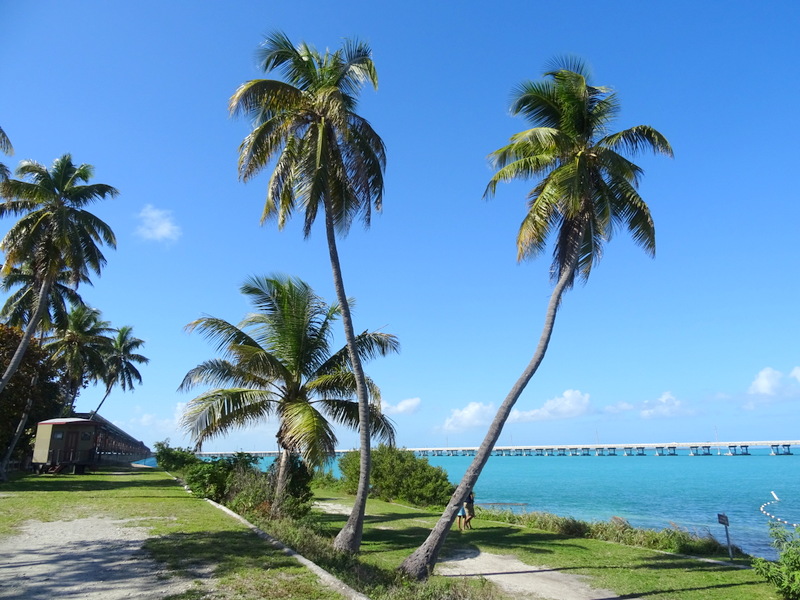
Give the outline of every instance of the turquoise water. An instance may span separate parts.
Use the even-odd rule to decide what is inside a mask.
[[[476,504],[519,511],[542,511],[589,521],[605,521],[614,516],[623,517],[635,526],[659,529],[673,525],[700,533],[709,532],[721,541],[725,540],[725,528],[717,522],[717,513],[725,513],[729,517],[731,541],[750,554],[771,558],[775,556],[768,533],[768,518],[759,511],[761,504],[775,500],[770,492],[775,491],[781,501],[766,508],[768,512],[792,523],[800,523],[800,456],[770,456],[766,450],[755,449],[750,456],[569,456],[535,457],[491,456],[475,488]],[[472,457],[429,457],[431,464],[443,467],[452,481],[458,483],[471,462]]]

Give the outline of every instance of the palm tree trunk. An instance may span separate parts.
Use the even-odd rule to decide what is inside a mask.
[[[33,390],[36,386],[38,382],[38,372],[33,377],[31,383],[31,392],[28,397],[25,407],[13,437],[0,463],[0,481],[7,481],[7,476],[8,466],[14,451],[24,431],[26,425],[33,405],[34,397]]]
[[[0,383],[0,395],[11,378],[17,371],[39,324],[47,308],[49,291],[52,283],[50,277],[45,277],[40,289],[36,310],[29,321],[16,351],[7,367]]]
[[[288,479],[290,452],[287,448],[281,448],[281,452],[279,460],[278,470],[272,505],[270,511],[270,515],[274,518],[281,516],[283,502],[285,498]]]
[[[476,483],[502,431],[504,425],[513,407],[544,358],[553,330],[556,316],[562,295],[571,280],[576,267],[577,256],[561,275],[551,295],[548,305],[544,324],[538,345],[531,360],[501,405],[474,459],[466,472],[439,520],[423,544],[404,560],[399,569],[405,573],[419,580],[427,578],[432,572],[440,551],[452,526],[460,506]]]
[[[108,386],[106,392],[98,406],[90,415],[89,417],[90,421],[99,411],[105,401],[110,394],[110,393],[112,389],[113,385],[109,385],[111,386]]]
[[[370,437],[370,410],[364,371],[358,354],[350,309],[345,291],[337,249],[332,215],[328,199],[325,199],[325,224],[332,271],[337,298],[341,311],[347,348],[356,382],[356,391],[359,413],[360,467],[359,481],[354,506],[346,523],[334,540],[334,548],[347,552],[354,553],[359,550],[363,531],[363,524],[369,487],[369,476],[371,464]]]

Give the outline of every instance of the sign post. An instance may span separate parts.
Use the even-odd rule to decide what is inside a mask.
[[[728,549],[729,556],[732,562],[734,560],[733,552],[730,540],[729,531],[729,519],[725,513],[720,513],[717,515],[719,524],[724,525],[726,534],[726,538]]]

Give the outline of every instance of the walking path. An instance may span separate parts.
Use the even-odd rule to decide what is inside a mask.
[[[79,598],[83,600],[120,600],[126,598],[148,598],[157,599],[185,592],[193,586],[193,580],[181,577],[167,577],[165,572],[141,550],[142,544],[149,536],[148,528],[129,525],[137,519],[117,520],[93,517],[68,521],[46,522],[31,521],[22,526],[19,534],[0,539],[0,598],[35,600],[50,600],[54,598]]]

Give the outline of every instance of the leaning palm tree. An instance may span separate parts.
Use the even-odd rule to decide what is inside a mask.
[[[276,508],[280,505],[281,493],[285,487],[289,454],[298,454],[312,467],[320,466],[334,454],[336,438],[331,421],[354,428],[359,425],[359,405],[351,400],[357,386],[348,351],[345,347],[331,354],[332,326],[342,311],[338,305],[327,306],[302,280],[274,276],[267,278],[251,278],[240,288],[259,312],[248,315],[238,326],[212,316],[199,319],[186,326],[189,331],[197,329],[215,344],[225,358],[205,361],[187,373],[179,389],[187,390],[201,384],[217,386],[190,401],[181,420],[198,448],[207,439],[226,434],[235,428],[255,424],[274,416],[278,419],[277,443],[281,451],[277,481]],[[398,341],[392,334],[365,332],[356,337],[356,350],[361,361],[398,350]],[[390,421],[379,410],[379,390],[368,377],[366,381],[372,399],[370,417],[371,432],[393,444],[394,430]]]
[[[377,75],[368,44],[347,39],[339,50],[322,54],[304,43],[295,47],[283,33],[275,33],[266,38],[260,54],[260,64],[265,72],[279,70],[285,80],[261,79],[245,82],[230,99],[230,113],[249,115],[253,120],[253,129],[240,146],[239,177],[247,181],[275,160],[274,167],[268,186],[262,222],[276,217],[280,229],[298,207],[304,211],[304,233],[307,238],[318,213],[322,209],[337,300],[340,306],[346,342],[355,378],[360,420],[359,431],[361,458],[360,480],[352,513],[333,544],[340,550],[355,552],[360,548],[370,469],[369,398],[341,270],[336,242],[336,233],[346,234],[353,220],[359,216],[368,227],[373,209],[380,211],[382,202],[385,149],[382,141],[367,121],[355,112],[358,93],[367,81],[377,88]]]
[[[45,347],[50,353],[52,363],[61,371],[68,400],[65,405],[65,414],[72,414],[78,393],[88,382],[103,380],[107,371],[106,359],[113,343],[108,334],[113,331],[107,321],[102,320],[100,311],[82,304],[72,308],[67,317],[66,327],[58,329],[45,342]]]
[[[135,365],[140,364],[148,364],[150,359],[136,352],[144,345],[144,341],[133,336],[131,326],[122,326],[116,333],[110,344],[105,350],[104,360],[105,366],[105,372],[102,379],[106,386],[106,391],[99,405],[91,414],[90,418],[97,414],[115,385],[119,385],[123,391],[134,390],[134,383],[142,384],[142,377]]]
[[[84,209],[88,205],[109,196],[114,197],[119,192],[107,184],[88,184],[93,174],[93,166],[86,164],[74,165],[71,155],[66,154],[54,161],[50,169],[34,161],[22,161],[15,173],[22,179],[11,179],[0,184],[0,194],[7,200],[0,204],[0,216],[21,216],[0,242],[0,249],[5,253],[6,261],[0,273],[4,277],[15,267],[26,266],[35,279],[35,309],[30,317],[19,347],[6,368],[0,384],[0,393],[18,367],[29,344],[48,308],[51,288],[66,271],[69,283],[73,289],[88,278],[89,271],[99,275],[106,260],[99,246],[104,243],[114,248],[117,243],[112,230],[106,223]]]
[[[617,133],[609,133],[608,128],[619,109],[618,99],[611,89],[589,85],[587,68],[577,59],[555,62],[544,81],[523,83],[514,93],[511,113],[525,116],[535,127],[512,136],[511,143],[490,155],[498,170],[489,182],[485,196],[493,196],[498,182],[533,178],[539,180],[529,194],[528,212],[522,223],[517,237],[518,259],[532,258],[543,252],[549,239],[554,238],[554,254],[551,275],[555,284],[546,311],[544,327],[532,359],[501,405],[476,455],[435,527],[424,543],[402,563],[401,570],[417,578],[427,577],[431,572],[460,504],[475,485],[513,407],[543,359],[550,339],[562,294],[573,285],[576,277],[586,280],[602,254],[603,246],[620,226],[627,228],[636,243],[653,257],[655,250],[655,233],[650,211],[636,189],[643,171],[619,152],[635,153],[646,150],[671,156],[672,150],[666,139],[650,126],[636,126]]]

